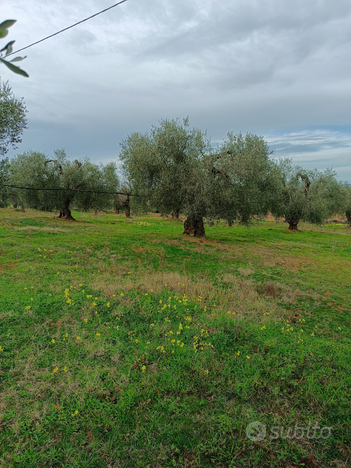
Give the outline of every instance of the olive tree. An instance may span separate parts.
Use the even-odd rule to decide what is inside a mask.
[[[284,217],[285,221],[289,224],[289,230],[294,231],[298,231],[298,225],[300,221],[306,221],[314,224],[321,225],[333,214],[338,213],[342,209],[343,195],[341,184],[337,181],[335,172],[330,169],[320,170],[306,170],[299,166],[294,166],[289,158],[278,162],[278,167],[280,178],[279,198],[273,208],[271,213],[276,217]]]
[[[184,226],[184,233],[194,235],[204,235],[203,218],[206,214],[206,203],[205,191],[207,174],[201,174],[205,154],[210,151],[209,141],[204,133],[198,129],[190,129],[188,119],[182,121],[174,120],[162,120],[158,126],[152,126],[151,131],[144,134],[134,133],[122,141],[120,157],[125,175],[133,188],[133,193],[139,196],[133,199],[134,207],[145,211],[153,207],[165,213],[172,213],[174,218],[179,217],[179,213],[183,212],[188,216]]]
[[[9,203],[9,189],[4,185],[9,183],[8,182],[10,174],[10,166],[8,158],[7,158],[0,160],[0,207],[5,208]]]
[[[85,211],[90,209],[94,210],[95,214],[99,211],[105,210],[111,207],[113,203],[113,192],[117,192],[119,188],[119,180],[116,170],[116,166],[113,162],[106,165],[101,164],[99,165],[91,163],[89,160],[84,160],[83,165],[84,189],[87,192],[77,192],[76,201],[77,206]]]
[[[105,190],[109,192],[118,192],[121,190],[120,181],[117,171],[117,165],[113,162],[111,162],[101,167],[102,176],[103,176]],[[119,197],[115,193],[111,193],[108,197],[109,206],[112,205],[115,212],[116,212],[116,197]]]
[[[93,166],[87,158],[81,161],[76,159],[73,161],[68,158],[64,150],[55,150],[55,159],[47,160],[46,163],[55,175],[55,183],[54,187],[60,190],[50,192],[50,196],[53,198],[55,207],[59,210],[59,218],[67,220],[75,220],[72,215],[71,210],[73,203],[79,204],[79,200],[86,195],[78,190],[87,190],[91,191],[100,189],[99,180],[99,171]],[[90,206],[96,207],[96,198],[90,197]]]
[[[237,136],[230,132],[227,139],[221,145],[218,153],[209,156],[207,169],[213,175],[210,179],[212,204],[209,214],[212,218],[225,218],[230,226],[235,221],[248,225],[255,219],[260,219],[270,211],[276,199],[277,191],[277,173],[275,164],[270,157],[271,153],[266,142],[262,137],[250,133],[243,136],[240,132]]]
[[[125,181],[124,181],[121,186],[119,190],[120,193],[116,194],[113,195],[114,201],[114,210],[116,214],[119,213],[120,209],[124,209],[125,217],[130,218],[131,218],[131,186],[129,182]]]
[[[3,157],[8,151],[11,146],[14,150],[21,141],[23,132],[27,127],[27,120],[26,116],[27,110],[24,101],[15,97],[9,84],[6,82],[1,85],[0,82],[0,156]]]
[[[23,210],[27,207],[37,209],[50,210],[54,208],[54,199],[49,193],[33,189],[38,188],[56,187],[56,177],[54,171],[47,164],[47,156],[42,153],[34,151],[28,151],[12,158],[10,164],[10,173],[8,183],[10,185],[15,185],[21,187],[27,187],[29,190],[14,188],[9,188],[9,197],[14,206],[21,206]]]

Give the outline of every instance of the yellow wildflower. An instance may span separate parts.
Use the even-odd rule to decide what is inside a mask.
[[[53,374],[54,374],[60,369],[57,367],[55,367],[54,371],[53,369]]]
[[[51,343],[53,343],[54,345],[55,341],[54,338],[53,340],[52,338]]]

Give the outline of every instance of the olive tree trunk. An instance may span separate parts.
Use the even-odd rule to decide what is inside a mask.
[[[172,215],[171,220],[176,221],[180,221],[179,214],[180,216],[180,209],[178,209],[173,211],[172,210],[171,217]]]
[[[75,221],[75,220],[72,215],[70,209],[70,203],[71,201],[67,199],[63,204],[62,209],[60,209],[60,211],[59,218],[62,219],[70,220]]]
[[[350,228],[351,230],[351,209],[349,212],[349,210],[345,212],[347,220],[348,226],[347,224],[347,228]]]
[[[188,216],[184,223],[184,230],[183,235],[189,235],[193,237],[205,237],[205,231],[203,222],[203,218],[200,216]]]
[[[131,218],[130,209],[129,200],[127,205],[126,203],[124,207],[125,209],[125,217],[130,218]]]
[[[120,212],[120,208],[117,200],[114,196],[114,204],[113,202],[114,208],[114,212],[115,214],[119,214]]]
[[[298,228],[298,221],[294,220],[289,220],[288,223],[289,223],[289,227],[288,230],[293,231],[299,231]]]

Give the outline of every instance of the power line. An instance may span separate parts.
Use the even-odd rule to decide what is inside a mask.
[[[8,56],[12,55],[19,52],[31,47],[44,41],[61,33],[76,26],[109,10],[118,6],[123,3],[127,1],[128,0],[123,0],[119,2],[84,19],[76,23],[57,32],[46,37],[27,46],[17,50],[7,55]]]
[[[78,192],[89,193],[110,194],[116,195],[135,196],[140,196],[138,195],[129,193],[117,192],[102,191],[90,190],[82,190],[66,188],[41,188],[25,187],[17,186],[13,185],[3,184],[3,186],[8,187],[26,190],[45,191],[69,191]]]

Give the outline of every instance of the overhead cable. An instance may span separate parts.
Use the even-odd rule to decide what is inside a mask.
[[[21,189],[25,190],[46,191],[71,191],[75,192],[92,193],[107,194],[118,195],[133,196],[137,196],[139,195],[129,193],[117,192],[104,191],[88,190],[82,190],[67,188],[43,188],[23,187],[14,185],[2,184],[3,186],[13,188]]]
[[[92,15],[78,22],[59,31],[46,37],[27,46],[17,50],[7,55],[9,56],[24,50],[40,43],[65,31],[74,27],[99,15],[126,2],[128,0],[121,0],[121,1],[111,6]]]

